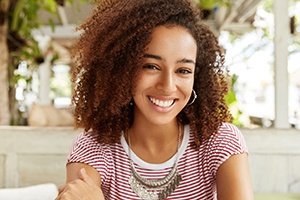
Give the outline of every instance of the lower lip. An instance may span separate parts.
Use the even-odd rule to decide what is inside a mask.
[[[171,106],[167,107],[162,107],[158,106],[150,101],[150,99],[148,99],[152,107],[158,112],[165,113],[170,112],[173,108],[176,102],[174,102]]]

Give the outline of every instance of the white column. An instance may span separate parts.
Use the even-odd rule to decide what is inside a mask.
[[[49,96],[50,90],[50,84],[51,68],[51,64],[52,54],[50,53],[45,56],[45,61],[39,67],[39,76],[40,82],[39,99],[39,103],[45,105],[49,105],[51,104],[51,100]]]
[[[275,79],[275,128],[283,128],[283,129],[291,127],[288,121],[288,108],[289,110],[288,103],[288,72],[287,68],[288,58],[288,41],[290,29],[289,25],[288,6],[289,0],[274,0],[274,4],[275,28],[275,39],[274,37],[275,51],[274,59]]]

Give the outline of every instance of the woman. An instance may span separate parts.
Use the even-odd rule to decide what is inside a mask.
[[[231,117],[224,100],[227,90],[227,73],[224,67],[224,56],[216,38],[207,26],[201,23],[199,11],[187,0],[116,0],[102,2],[92,15],[80,28],[83,32],[74,51],[77,66],[74,72],[74,80],[75,86],[73,100],[75,107],[75,119],[77,127],[85,128],[85,132],[77,137],[70,152],[67,167],[67,183],[61,187],[57,199],[87,200],[98,199],[195,199],[244,200],[253,199],[247,156],[247,149],[242,135],[238,129],[230,123]]]

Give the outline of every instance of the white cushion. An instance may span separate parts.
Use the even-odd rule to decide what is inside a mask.
[[[43,184],[25,187],[17,188],[1,188],[0,191],[0,199],[3,200],[54,200],[58,194],[58,190],[55,184],[51,183],[46,183],[48,184]]]

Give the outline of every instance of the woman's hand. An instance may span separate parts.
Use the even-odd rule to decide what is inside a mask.
[[[85,168],[81,168],[78,173],[78,179],[74,180],[63,185],[59,188],[59,193],[56,199],[57,200],[104,200],[104,197],[100,187],[97,185],[95,183],[91,178],[86,172]]]

